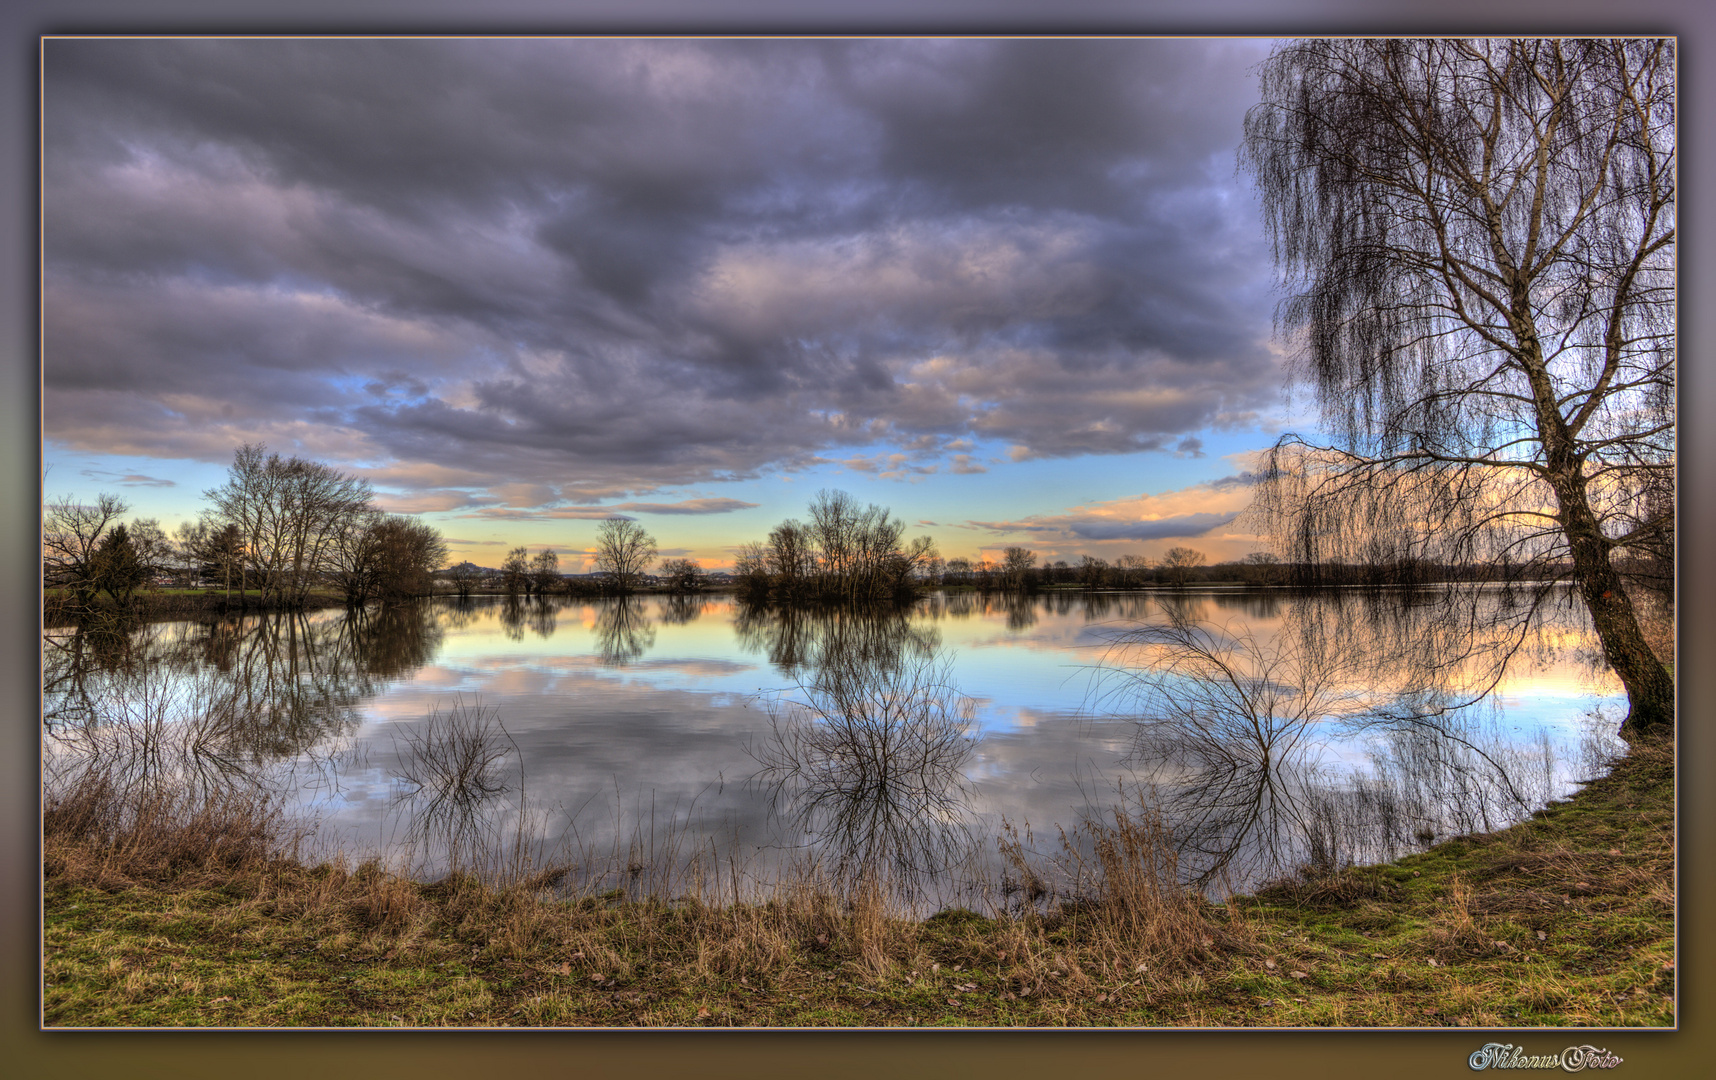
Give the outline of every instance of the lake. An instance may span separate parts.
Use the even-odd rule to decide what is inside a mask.
[[[671,894],[711,884],[764,894],[786,875],[882,876],[910,906],[926,908],[1017,893],[995,843],[1010,824],[1025,844],[1051,855],[1084,818],[1120,807],[1161,815],[1175,841],[1180,876],[1213,892],[1249,888],[1306,862],[1377,861],[1457,833],[1500,828],[1601,769],[1626,705],[1578,608],[1556,589],[1536,608],[1501,590],[1313,594],[1240,588],[1015,596],[939,591],[900,611],[746,609],[728,595],[582,600],[437,600],[366,613],[331,611],[145,625],[120,641],[56,627],[44,639],[44,769],[50,780],[94,763],[132,781],[268,790],[303,828],[308,855],[376,856],[426,877],[480,859],[576,864],[579,882]]]

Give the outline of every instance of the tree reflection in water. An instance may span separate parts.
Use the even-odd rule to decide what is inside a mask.
[[[132,791],[167,785],[208,794],[240,787],[250,789],[288,785],[278,766],[284,762],[319,770],[324,779],[336,774],[328,761],[361,722],[360,704],[378,694],[388,682],[422,666],[438,649],[441,630],[426,607],[400,605],[327,616],[279,613],[192,623],[153,623],[138,627],[121,643],[94,643],[80,631],[46,635],[43,675],[44,761],[65,782],[90,769]],[[317,782],[296,776],[290,783],[301,789]]]
[[[701,616],[705,608],[705,601],[700,595],[681,593],[668,595],[658,609],[660,619],[664,624],[676,626],[688,624]]]
[[[558,604],[546,597],[537,597],[528,605],[527,623],[532,632],[544,640],[551,638],[557,627]]]
[[[656,631],[640,600],[634,596],[623,596],[608,602],[598,609],[594,629],[594,640],[598,661],[605,666],[622,667],[634,662],[655,645]]]
[[[880,889],[908,901],[950,882],[950,872],[967,863],[976,851],[970,827],[971,789],[964,770],[972,756],[974,703],[949,684],[946,665],[930,653],[909,655],[893,663],[866,661],[855,654],[830,654],[813,679],[800,684],[802,700],[777,698],[770,702],[771,731],[762,744],[749,750],[762,767],[755,778],[771,793],[774,810],[819,857],[821,866],[846,890]]]
[[[824,672],[847,670],[883,672],[932,657],[940,645],[940,633],[932,626],[912,624],[910,609],[893,606],[842,605],[815,607],[789,606],[743,606],[736,613],[733,624],[736,637],[744,650],[763,653],[780,673],[801,683],[816,683]]]
[[[1251,634],[1174,618],[1168,624],[1138,627],[1114,643],[1107,658],[1105,693],[1137,718],[1133,762],[1171,823],[1182,869],[1196,885],[1207,886],[1222,878],[1250,879],[1283,869],[1308,825],[1307,808],[1319,765],[1319,745],[1310,738],[1310,724],[1323,718],[1352,713],[1364,707],[1367,697],[1351,688],[1350,672],[1320,656],[1257,640]]]
[[[524,601],[516,594],[508,594],[499,612],[499,621],[505,635],[512,642],[522,641],[524,636],[525,610]]]
[[[1193,608],[1181,597],[1165,605],[1168,623],[1135,628],[1114,639],[1099,677],[1103,703],[1134,718],[1137,739],[1129,763],[1170,826],[1186,880],[1201,887],[1248,888],[1291,871],[1327,873],[1347,864],[1387,859],[1450,835],[1497,828],[1522,817],[1553,795],[1556,750],[1545,736],[1536,746],[1519,747],[1473,717],[1473,704],[1494,688],[1507,664],[1530,652],[1533,628],[1510,620],[1498,598],[1488,600],[1493,610],[1449,628],[1442,604],[1425,605],[1423,618],[1411,606],[1323,596],[1297,598],[1270,639],[1190,618]],[[1329,751],[1332,738],[1367,738],[1371,769],[1337,768]]]
[[[469,595],[441,601],[437,607],[439,624],[445,630],[464,630],[478,623],[480,615],[487,610],[486,605],[480,606]]]
[[[1126,619],[1171,624],[1119,642],[1109,655],[1111,705],[1138,724],[1128,763],[1172,831],[1187,878],[1242,888],[1294,867],[1386,858],[1448,835],[1495,828],[1558,794],[1571,762],[1555,763],[1559,747],[1510,743],[1456,706],[1490,688],[1500,666],[1580,639],[1582,614],[1573,605],[1543,638],[1525,617],[1549,606],[1489,589],[1477,609],[1457,609],[1431,592],[1323,593],[1184,590],[1163,594],[1005,596],[954,592],[905,609],[737,609],[733,618],[739,648],[764,655],[799,693],[784,695],[750,748],[781,821],[803,830],[805,847],[846,878],[889,878],[897,891],[952,884],[974,828],[970,715],[937,664],[942,636],[988,639],[955,621],[980,616],[996,626],[1040,622],[1019,635],[1092,641]],[[483,806],[484,828],[507,830],[524,788],[435,799],[436,784],[409,782],[408,769],[369,768],[362,754],[385,755],[380,743],[352,739],[368,701],[433,657],[445,628],[489,631],[496,613],[522,636],[551,633],[557,604],[447,603],[139,626],[124,635],[55,627],[43,634],[44,772],[94,767],[131,784],[268,785],[291,801],[327,805],[330,819],[371,819],[360,798],[349,812],[326,797],[346,784],[360,792],[379,775],[398,774],[402,813],[426,810],[418,848],[477,846],[454,810]],[[634,598],[577,605],[578,620],[594,617],[596,660],[629,665],[655,645],[653,625],[725,618],[726,600],[671,599],[653,609]],[[1059,729],[1048,727],[996,742],[993,763],[1012,772],[983,790],[996,806],[1036,783],[1033,806],[1077,796],[1078,778],[1026,776],[1061,746]],[[765,809],[750,801],[733,817],[749,830]],[[685,815],[687,836],[705,831],[702,807]],[[1116,761],[1103,734],[1101,768]],[[1226,632],[1223,616],[1256,636]],[[1323,751],[1332,741],[1344,749],[1344,761]]]
[[[1035,597],[1020,593],[1010,593],[1001,595],[1000,600],[1006,611],[1007,618],[1006,625],[1010,631],[1021,632],[1029,629],[1037,624],[1037,617]]]
[[[44,794],[51,796],[91,782],[111,787],[124,803],[138,805],[180,794],[202,799],[236,791],[256,791],[268,786],[253,754],[246,753],[241,738],[245,726],[233,712],[233,697],[219,693],[218,676],[206,671],[191,677],[172,677],[158,670],[137,666],[105,681],[97,717],[59,724],[48,731],[43,748]]]

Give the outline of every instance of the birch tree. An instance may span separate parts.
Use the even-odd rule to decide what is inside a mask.
[[[1257,510],[1292,562],[1310,563],[1392,558],[1440,563],[1489,562],[1534,578],[1560,575],[1572,582],[1631,705],[1624,731],[1672,731],[1674,683],[1646,642],[1620,570],[1628,559],[1663,552],[1673,527],[1674,424],[1676,181],[1674,45],[1666,40],[1390,40],[1301,41],[1278,48],[1262,67],[1262,102],[1248,114],[1241,162],[1256,178],[1276,259],[1291,292],[1277,317],[1322,408],[1326,437],[1281,439],[1263,470]]]

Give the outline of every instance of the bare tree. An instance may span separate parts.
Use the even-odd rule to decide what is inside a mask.
[[[1246,555],[1241,561],[1250,579],[1256,584],[1273,584],[1278,583],[1283,573],[1279,557],[1270,551],[1256,551]]]
[[[972,564],[971,570],[974,583],[981,591],[987,591],[994,588],[996,575],[999,567],[989,559],[983,558]]]
[[[1337,441],[1325,447],[1288,435],[1264,470],[1257,510],[1297,563],[1374,559],[1508,564],[1536,577],[1565,571],[1589,610],[1606,658],[1628,692],[1628,732],[1672,731],[1674,683],[1645,641],[1615,559],[1672,533],[1672,502],[1640,495],[1672,483],[1676,202],[1674,46],[1667,40],[1357,40],[1297,42],[1278,49],[1262,69],[1263,101],[1248,114],[1242,161],[1257,177],[1278,263],[1295,291],[1279,318],[1303,343],[1302,362]]]
[[[528,592],[530,585],[529,555],[527,547],[521,546],[510,550],[500,568],[504,587],[508,596],[515,596]]]
[[[237,525],[243,539],[245,572],[263,591],[263,600],[301,608],[312,585],[322,576],[336,539],[349,527],[352,519],[369,511],[371,494],[368,484],[321,463],[265,454],[262,444],[247,444],[236,451],[226,484],[206,492],[219,523]]]
[[[1003,553],[1002,571],[1011,589],[1023,592],[1030,585],[1032,572],[1037,556],[1035,552],[1029,549],[1015,546],[1006,548]]]
[[[209,527],[205,519],[191,519],[182,522],[167,541],[164,565],[172,574],[176,582],[183,587],[193,587],[197,582],[202,561],[198,549],[200,543],[206,545]]]
[[[898,562],[905,526],[886,509],[873,504],[860,508],[856,500],[845,491],[821,490],[811,504],[809,532],[816,542],[823,579],[822,591],[825,596],[849,600],[877,600],[894,593],[903,580]],[[933,553],[933,545],[926,543],[906,554],[914,565]]]
[[[351,517],[336,533],[325,556],[328,578],[343,591],[348,606],[359,606],[374,600],[400,600],[430,593],[432,585],[430,574],[446,560],[446,545],[435,528],[405,516],[388,516],[372,510]]]
[[[140,565],[149,579],[169,571],[173,567],[174,553],[172,544],[156,518],[132,519],[128,527],[129,537]]]
[[[458,596],[462,599],[470,596],[474,586],[482,575],[482,570],[467,560],[455,565],[448,570],[448,577],[452,582]]]
[[[380,553],[380,571],[377,594],[386,601],[428,595],[432,589],[432,573],[447,560],[447,546],[439,532],[427,523],[402,515],[389,515],[377,522],[373,528],[373,540]]]
[[[91,504],[80,503],[73,496],[63,496],[44,507],[43,530],[43,570],[45,587],[64,589],[76,612],[86,611],[100,588],[97,578],[97,552],[105,532],[129,508],[119,497],[103,493]]]
[[[913,538],[903,549],[892,551],[885,557],[882,589],[896,597],[915,595],[915,584],[919,579],[934,580],[929,576],[938,571],[940,557],[932,538],[925,534]]]
[[[1079,581],[1087,590],[1093,590],[1101,587],[1106,581],[1108,569],[1108,563],[1101,558],[1083,554],[1080,558],[1078,570]]]
[[[767,598],[770,588],[769,549],[763,544],[752,542],[740,546],[735,554],[733,575],[739,583],[740,594],[749,602],[761,602]]]
[[[772,530],[768,539],[766,561],[776,592],[786,599],[798,599],[804,595],[818,571],[818,556],[814,539],[809,529],[797,520],[789,519]]]
[[[704,587],[704,573],[698,561],[687,558],[676,558],[663,561],[660,568],[663,576],[667,578],[669,586],[676,593],[700,592]]]
[[[176,532],[176,546],[181,563],[189,568],[193,582],[199,578],[221,583],[229,600],[232,584],[241,581],[244,549],[241,528],[235,524],[222,525],[206,514],[197,520],[183,523]]]
[[[615,517],[603,521],[597,530],[597,551],[595,559],[598,570],[605,574],[612,587],[623,593],[633,591],[645,569],[655,560],[657,549],[655,540],[636,521]]]
[[[941,564],[932,539],[923,535],[903,544],[904,525],[885,508],[873,505],[862,507],[845,491],[822,490],[811,504],[809,525],[789,519],[771,531],[767,544],[745,546],[736,567],[747,596],[756,601],[770,597],[787,601],[809,599],[874,602],[914,595],[917,582]]]
[[[326,571],[328,579],[343,593],[348,606],[359,606],[374,598],[378,590],[382,567],[382,555],[374,530],[382,516],[379,511],[371,510],[365,513],[350,516],[336,533],[327,553]]]
[[[1152,561],[1147,557],[1136,554],[1129,554],[1118,557],[1116,564],[1120,572],[1120,580],[1123,588],[1135,588],[1143,579],[1143,575],[1152,567]]]
[[[562,583],[562,579],[558,571],[558,556],[551,548],[545,547],[531,560],[531,580],[537,596],[546,596],[552,588]]]
[[[1174,585],[1184,585],[1191,569],[1203,565],[1206,560],[1205,554],[1197,550],[1182,546],[1177,546],[1170,549],[1162,559],[1161,567]]]

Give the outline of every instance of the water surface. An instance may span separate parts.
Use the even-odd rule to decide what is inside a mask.
[[[338,611],[146,625],[121,643],[53,629],[44,645],[48,772],[94,754],[210,784],[265,784],[314,827],[313,848],[373,854],[433,875],[466,848],[502,842],[538,860],[573,857],[625,880],[672,882],[668,869],[701,852],[759,882],[812,860],[833,876],[877,868],[936,903],[1003,876],[993,852],[1005,822],[1029,831],[1040,847],[1116,802],[1166,811],[1182,847],[1182,875],[1212,887],[1249,887],[1306,859],[1381,859],[1459,831],[1499,827],[1592,772],[1625,708],[1576,607],[1554,603],[1515,639],[1519,607],[1500,594],[1479,599],[1481,633],[1422,595],[1315,596],[1240,589],[1167,593],[936,594],[903,611],[745,609],[727,595],[588,601],[441,601],[352,615]],[[1496,654],[1511,655],[1505,674],[1475,706],[1437,711],[1490,688]],[[1127,641],[1139,626],[1178,627],[1191,638]],[[1238,679],[1208,679],[1212,659]]]

